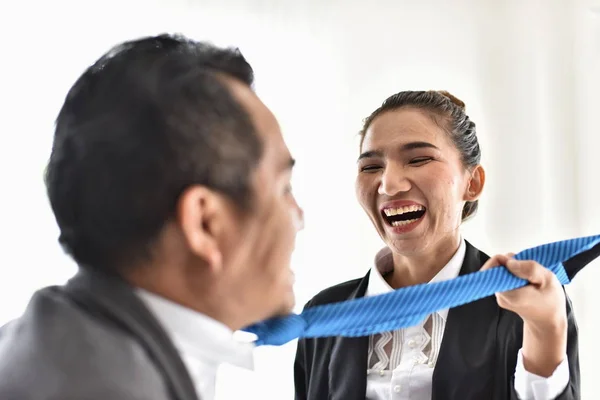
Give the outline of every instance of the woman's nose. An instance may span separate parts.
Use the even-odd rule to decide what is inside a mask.
[[[381,181],[377,192],[381,195],[393,196],[399,193],[409,191],[411,188],[411,184],[408,178],[400,168],[389,168],[388,166],[382,175]]]

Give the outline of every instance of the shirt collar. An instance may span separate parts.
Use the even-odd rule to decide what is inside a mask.
[[[387,246],[377,253],[374,264],[369,275],[369,279],[366,296],[374,296],[394,291],[382,276],[388,273],[393,268],[392,257],[392,252]],[[453,279],[459,275],[465,257],[466,249],[466,244],[464,240],[461,240],[459,248],[447,264],[433,277],[429,283],[433,283]],[[448,309],[438,311],[438,313],[445,321],[447,317]]]
[[[232,330],[220,322],[200,313],[140,288],[136,288],[136,293],[159,321],[171,337],[179,351],[208,363],[218,364],[225,363],[251,370],[254,369],[253,344],[237,341]]]

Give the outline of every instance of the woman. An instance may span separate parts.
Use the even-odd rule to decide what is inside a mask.
[[[426,91],[407,91],[391,96],[365,120],[361,139],[356,188],[358,200],[387,246],[376,255],[374,266],[365,277],[326,289],[311,300],[307,307],[378,294],[415,284],[439,281],[498,265],[505,265],[514,274],[530,281],[532,285],[431,315],[418,326],[364,338],[324,338],[299,340],[295,364],[296,399],[394,399],[429,400],[578,399],[580,391],[576,324],[569,299],[553,274],[535,262],[513,260],[510,255],[500,255],[490,258],[461,238],[460,223],[475,213],[485,181],[485,172],[479,163],[481,156],[474,123],[466,115],[463,102],[446,92]]]

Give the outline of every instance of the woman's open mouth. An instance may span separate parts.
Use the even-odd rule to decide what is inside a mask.
[[[426,208],[421,205],[416,205],[410,205],[399,207],[386,207],[381,210],[381,214],[388,225],[394,228],[401,228],[398,230],[406,231],[415,226],[424,216],[426,212]]]

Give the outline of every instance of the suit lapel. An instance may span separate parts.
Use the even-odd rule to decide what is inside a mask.
[[[579,271],[583,269],[586,265],[590,263],[600,256],[600,244],[597,244],[588,250],[578,254],[570,259],[563,262],[563,265],[568,276],[571,281]]]
[[[440,352],[433,375],[432,399],[438,400],[445,399],[467,399],[492,398],[496,343],[497,337],[497,327],[500,315],[500,309],[497,305],[495,297],[492,296],[458,307],[449,310]],[[489,257],[475,248],[467,242],[465,258],[459,275],[478,271]]]
[[[332,339],[329,368],[329,382],[330,394],[329,399],[334,400],[364,400],[366,393],[366,373],[368,366],[368,337],[337,337]],[[370,273],[368,273],[359,283],[357,287],[348,298],[348,300],[364,297],[367,289]]]
[[[109,323],[116,324],[122,329],[132,335],[145,350],[164,378],[173,400],[198,400],[198,396],[190,376],[177,351],[172,342],[160,324],[133,291],[132,287],[119,278],[81,268],[77,275],[65,285],[65,293],[81,306]]]

